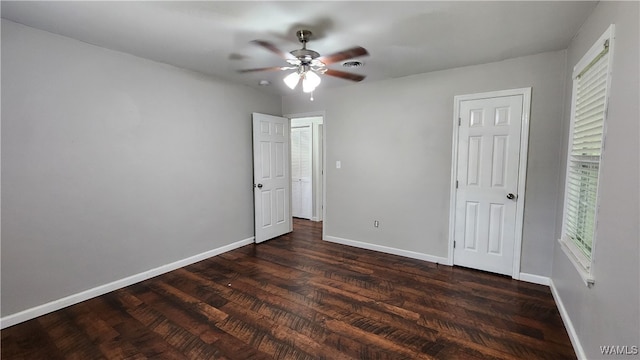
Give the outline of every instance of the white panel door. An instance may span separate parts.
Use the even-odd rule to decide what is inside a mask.
[[[295,127],[291,129],[291,165],[292,203],[292,216],[300,218],[311,219],[312,215],[312,131],[311,126],[302,126],[300,127]]]
[[[454,235],[454,264],[507,275],[513,274],[518,184],[523,106],[523,95],[515,95],[480,99],[459,101],[459,114],[457,176]]]
[[[254,176],[255,233],[255,242],[259,243],[292,231],[292,222],[290,208],[290,179],[289,170],[290,166],[289,139],[290,132],[288,119],[264,114],[253,113],[253,142]]]

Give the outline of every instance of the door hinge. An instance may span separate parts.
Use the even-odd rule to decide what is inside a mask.
[[[458,180],[456,180],[456,190],[458,188],[459,184],[458,185]]]
[[[461,119],[459,116],[458,126],[461,126]]]
[[[453,244],[453,248],[456,248],[456,241],[454,241]]]

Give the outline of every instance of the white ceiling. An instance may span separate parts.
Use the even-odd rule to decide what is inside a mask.
[[[270,41],[285,52],[300,48],[294,32],[302,27],[313,31],[316,38],[309,42],[308,47],[324,55],[358,45],[366,48],[371,56],[360,58],[365,66],[355,69],[344,69],[339,62],[328,67],[367,75],[366,82],[495,61],[565,48],[595,6],[597,2],[557,1],[458,2],[454,1],[437,2],[423,1],[398,2],[364,1],[285,1],[235,2],[207,1],[194,2],[182,1],[83,1],[59,2],[1,1],[1,13],[3,18],[89,43],[208,74],[231,81],[282,94],[291,92],[281,81],[285,74],[281,72],[237,73],[239,69],[287,65],[278,56],[248,42],[257,39]],[[350,81],[324,76],[321,86],[328,88],[354,84]],[[257,84],[262,79],[272,81],[271,87],[261,87]]]

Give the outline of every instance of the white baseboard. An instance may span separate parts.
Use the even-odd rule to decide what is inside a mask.
[[[251,237],[214,249],[146,271],[121,279],[56,300],[0,318],[0,329],[2,329],[75,304],[151,278],[203,260],[232,250],[253,243],[255,237]]]
[[[448,259],[445,257],[441,257],[405,250],[385,246],[367,243],[353,240],[330,236],[325,236],[324,240],[335,243],[371,250],[377,251],[390,254],[402,256],[410,258],[422,260],[440,264],[447,265]]]
[[[549,286],[550,284],[550,278],[548,277],[532,274],[526,273],[522,273],[522,271],[519,275],[519,280],[532,283]]]
[[[586,355],[577,335],[576,331],[573,325],[568,313],[560,296],[554,284],[552,279],[549,279],[549,283],[552,294],[555,301],[564,324],[577,357],[580,360],[587,360]]]

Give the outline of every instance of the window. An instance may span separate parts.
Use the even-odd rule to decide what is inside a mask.
[[[598,183],[606,128],[607,102],[610,82],[612,50],[613,50],[614,28],[612,24],[574,68],[573,73],[573,88],[571,122],[568,152],[562,235],[560,241],[563,249],[567,254],[588,286],[593,284],[592,268],[594,256],[598,203]]]

